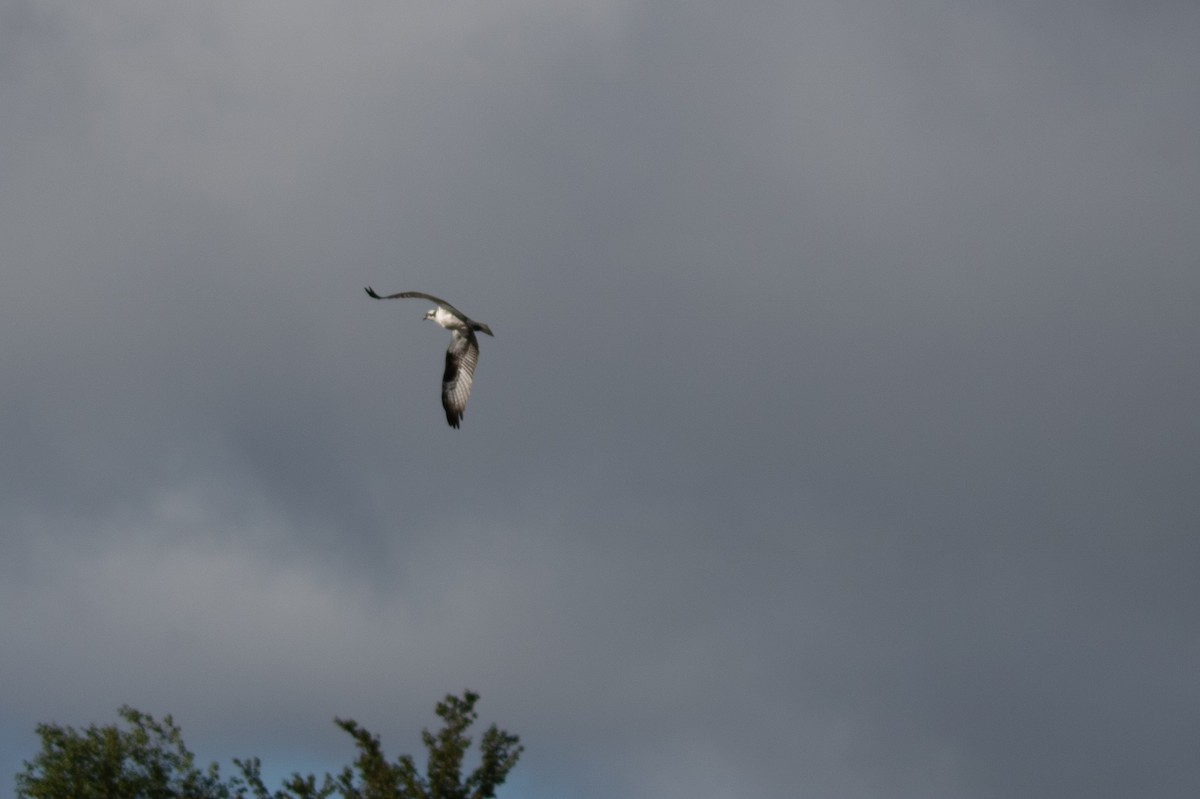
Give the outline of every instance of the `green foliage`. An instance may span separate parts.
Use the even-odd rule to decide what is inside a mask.
[[[337,719],[336,723],[354,738],[359,752],[353,769],[346,767],[335,781],[339,794],[346,799],[490,799],[515,765],[523,749],[518,738],[492,725],[485,731],[480,745],[481,753],[480,763],[464,781],[461,776],[464,757],[472,741],[464,733],[478,719],[474,707],[479,695],[466,690],[461,698],[450,695],[436,705],[435,711],[444,723],[436,735],[424,729],[421,737],[428,752],[425,778],[420,774],[411,755],[401,755],[393,765],[383,754],[378,737],[361,728],[352,720]]]
[[[384,756],[379,738],[350,720],[334,719],[354,740],[359,756],[335,778],[327,773],[319,783],[316,776],[293,774],[278,791],[271,792],[262,781],[260,759],[233,760],[239,774],[224,782],[215,763],[203,772],[195,768],[193,755],[183,744],[179,730],[168,715],[162,723],[131,708],[122,706],[120,714],[130,728],[90,726],[82,732],[52,724],[39,724],[36,731],[42,740],[42,751],[16,776],[18,799],[327,799],[333,795],[349,799],[492,799],[523,751],[518,738],[492,725],[482,734],[479,765],[463,780],[463,761],[472,741],[465,733],[478,718],[474,707],[479,695],[466,690],[461,697],[449,695],[434,708],[444,725],[435,734],[423,729],[421,738],[428,753],[424,777],[410,755],[401,755],[393,764]]]
[[[129,728],[90,726],[81,733],[72,728],[40,723],[36,730],[42,741],[42,752],[16,776],[17,796],[26,799],[172,799],[179,797],[194,799],[223,799],[228,795],[213,764],[206,773],[195,768],[193,755],[182,742],[180,731],[169,715],[161,722],[125,705],[118,712]]]

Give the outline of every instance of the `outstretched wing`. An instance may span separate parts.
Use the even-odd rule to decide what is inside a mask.
[[[460,311],[449,303],[439,298],[429,294],[415,291],[401,292],[390,295],[382,296],[375,292],[373,288],[369,286],[364,289],[369,296],[376,299],[417,298],[428,300],[443,308],[466,322],[469,318]]]
[[[473,380],[473,374],[478,361],[479,349],[475,334],[469,330],[463,331],[451,330],[451,342],[446,352],[442,389],[442,402],[449,426],[458,428],[463,417]]]

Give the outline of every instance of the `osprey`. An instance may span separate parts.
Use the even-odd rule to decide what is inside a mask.
[[[433,302],[438,306],[428,311],[423,319],[431,319],[451,332],[451,340],[445,356],[445,366],[442,385],[442,401],[448,424],[454,428],[458,428],[463,417],[479,355],[479,347],[474,331],[480,331],[492,337],[492,332],[488,325],[473,320],[445,301],[428,294],[413,291],[381,296],[368,286],[364,289],[369,296],[376,299],[419,298]]]

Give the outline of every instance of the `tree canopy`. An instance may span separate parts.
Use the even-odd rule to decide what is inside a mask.
[[[40,751],[15,778],[18,799],[326,799],[337,795],[346,799],[492,799],[523,752],[517,736],[490,725],[479,740],[479,764],[463,778],[464,760],[472,742],[466,731],[476,722],[478,694],[465,690],[461,696],[449,694],[434,707],[443,724],[436,733],[423,729],[422,740],[428,754],[423,775],[412,755],[400,755],[394,762],[386,759],[379,738],[350,719],[334,719],[354,740],[358,756],[336,776],[326,773],[323,778],[295,773],[276,792],[267,788],[262,779],[259,758],[233,759],[237,774],[224,780],[216,763],[203,770],[196,767],[193,754],[184,746],[180,729],[168,714],[161,722],[126,705],[118,711],[126,725],[90,725],[83,730],[43,722],[35,729],[43,744]]]

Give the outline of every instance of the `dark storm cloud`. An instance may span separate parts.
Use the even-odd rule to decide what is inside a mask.
[[[522,791],[584,795],[1193,796],[1200,777],[1187,749],[1199,715],[1196,612],[1197,298],[1196,12],[1183,6],[922,4],[915,7],[668,4],[274,6],[211,5],[191,12],[129,2],[116,14],[71,5],[7,4],[0,75],[3,184],[3,563],[5,731],[27,757],[37,720],[106,721],[121,702],[177,718],[201,755],[335,764],[349,757],[329,718],[354,715],[397,750],[412,749],[434,698],[468,684],[482,693],[484,715],[523,735]],[[491,325],[462,431],[445,430],[437,396],[445,332],[421,321],[422,303],[370,303],[365,286],[433,291]]]

